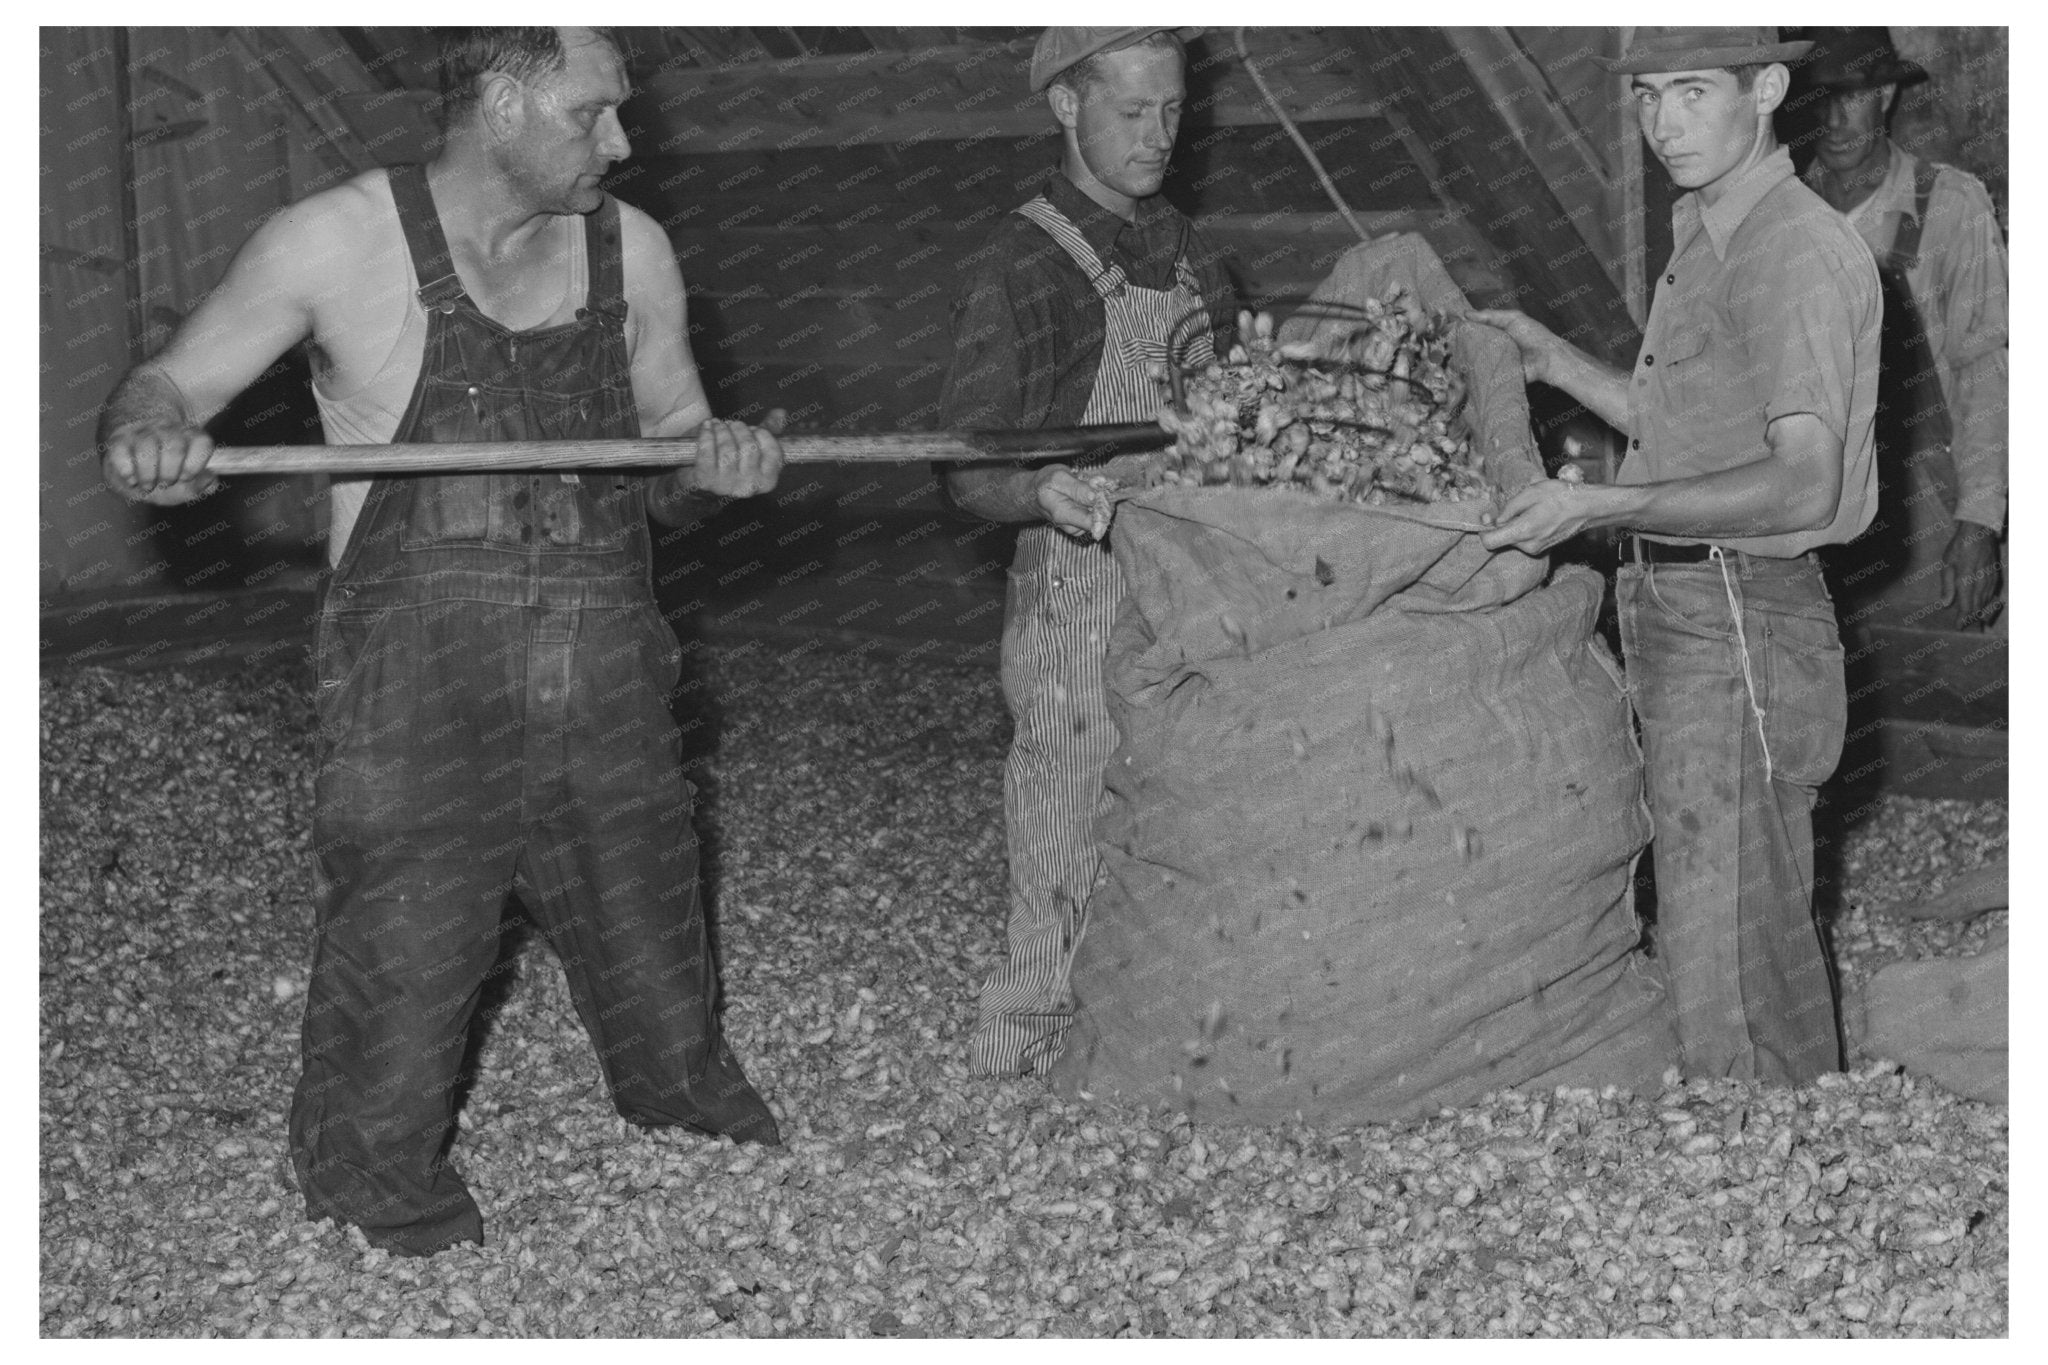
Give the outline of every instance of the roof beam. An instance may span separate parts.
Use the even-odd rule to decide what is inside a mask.
[[[1447,204],[1462,208],[1495,248],[1514,280],[1520,306],[1602,357],[1626,364],[1640,338],[1608,262],[1590,245],[1579,219],[1604,213],[1604,206],[1581,201],[1561,202],[1541,164],[1529,156],[1487,92],[1471,78],[1465,51],[1443,30],[1425,28],[1360,30],[1358,42],[1373,55],[1370,68],[1386,81],[1413,138],[1435,160],[1430,179]]]
[[[1487,96],[1526,157],[1542,172],[1545,183],[1572,215],[1572,223],[1617,287],[1625,287],[1610,216],[1613,172],[1569,114],[1555,99],[1545,76],[1505,27],[1444,28],[1443,30],[1465,57],[1465,70]],[[1595,78],[1604,78],[1605,73],[1590,71]]]
[[[750,28],[725,26],[721,27],[692,27],[675,31],[680,35],[686,35],[685,40],[692,49],[700,49],[709,54],[712,64],[746,62],[773,58]]]
[[[1029,92],[1026,79],[1032,40],[756,62],[711,69],[671,69],[652,74],[633,111],[656,150],[671,154],[1004,137],[1018,138],[1050,133],[1053,126],[1043,95]],[[1294,119],[1303,123],[1376,117],[1382,104],[1353,73],[1355,64],[1320,38],[1291,37],[1283,49],[1256,54],[1261,72]],[[1233,57],[1223,51],[1191,63],[1187,122],[1195,128],[1275,123],[1276,119]]]

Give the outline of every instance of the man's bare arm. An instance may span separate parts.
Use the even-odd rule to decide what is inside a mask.
[[[1638,485],[1588,485],[1541,479],[1518,492],[1499,512],[1494,528],[1480,537],[1487,550],[1515,547],[1534,556],[1587,529],[1609,527],[1702,540],[1774,535],[1824,528],[1834,516],[1842,486],[1842,440],[1817,415],[1793,412],[1771,422],[1767,430],[1769,454],[1745,465],[1691,477]]]
[[[683,525],[707,511],[709,497],[748,497],[771,491],[779,478],[783,452],[776,438],[784,425],[779,409],[757,426],[715,419],[687,341],[687,302],[683,281],[670,245],[658,225],[644,213],[621,204],[621,224],[629,306],[628,326],[633,391],[643,434],[650,437],[698,436],[697,463],[648,480],[648,513],[663,525]]]
[[[204,471],[213,445],[201,428],[292,346],[312,334],[314,297],[330,271],[346,268],[343,196],[356,192],[343,188],[289,207],[261,226],[238,251],[219,284],[180,325],[165,348],[122,379],[108,399],[99,425],[104,478],[123,497],[164,505],[189,502],[211,490],[215,479]]]
[[[1547,383],[1566,392],[1617,430],[1626,430],[1628,422],[1628,374],[1593,357],[1517,310],[1472,310],[1470,319],[1504,330],[1521,351],[1526,381]]]

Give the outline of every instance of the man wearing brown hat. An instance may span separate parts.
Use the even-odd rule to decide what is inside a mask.
[[[1062,136],[1062,159],[1039,193],[994,228],[953,311],[954,356],[941,399],[942,422],[954,429],[1025,429],[1153,420],[1161,406],[1166,363],[1205,364],[1218,350],[1235,302],[1219,256],[1161,194],[1185,99],[1183,38],[1193,30],[1076,27],[1046,29],[1030,62],[1030,87],[1045,94]],[[956,467],[947,477],[948,492],[961,510],[993,521],[1024,523],[1013,562],[1002,650],[1002,679],[1016,728],[1006,770],[1005,805],[1011,887],[1006,959],[983,984],[969,1063],[981,1075],[1044,1072],[1057,1057],[1071,1014],[1063,972],[1100,870],[1093,832],[1105,766],[1117,740],[1103,696],[1102,665],[1123,583],[1100,535],[1086,461],[1070,465]]]
[[[1927,80],[1925,69],[1900,57],[1886,28],[1813,29],[1814,48],[1794,79],[1824,101],[1808,185],[1842,213],[1875,254],[1887,294],[1878,429],[1881,494],[1880,521],[1836,567],[1849,594],[1898,606],[1915,624],[1981,626],[1999,615],[2000,539],[2006,513],[2008,392],[2006,252],[1992,202],[1981,182],[1961,169],[1915,158],[1886,133],[1901,88]]]
[[[1839,758],[1846,712],[1842,648],[1814,550],[1854,538],[1870,520],[1875,503],[1873,439],[1881,295],[1870,254],[1843,220],[1795,177],[1770,120],[1788,91],[1788,63],[1808,48],[1757,28],[1644,28],[1606,69],[1627,75],[1645,141],[1683,191],[1672,211],[1674,251],[1657,284],[1636,366],[1628,373],[1603,365],[1519,312],[1478,312],[1478,319],[1504,327],[1521,347],[1527,376],[1565,389],[1630,438],[1617,484],[1541,482],[1509,499],[1483,543],[1538,554],[1590,527],[1629,530],[1616,590],[1632,700],[1642,728],[1658,899],[1656,945],[1670,975],[1686,1074],[1800,1082],[1841,1065],[1831,974],[1813,913],[1812,804]]]

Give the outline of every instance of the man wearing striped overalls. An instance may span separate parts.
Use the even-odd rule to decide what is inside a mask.
[[[1161,194],[1184,99],[1182,31],[1138,28],[1052,28],[1043,35],[1031,60],[1031,87],[1044,91],[1063,135],[1063,162],[1038,195],[995,228],[954,311],[954,357],[941,402],[944,424],[957,429],[1025,429],[1152,420],[1162,404],[1165,363],[1207,364],[1221,345],[1235,302],[1219,257]],[[1102,772],[1117,742],[1101,686],[1104,654],[1124,585],[1109,552],[1093,534],[1092,487],[1078,465],[956,467],[947,477],[948,492],[961,509],[992,521],[1024,522],[1011,572],[1002,657],[1003,682],[1015,725],[1004,785],[1011,889],[1007,959],[983,985],[970,1062],[980,1075],[1044,1072],[1056,1058],[1071,1014],[1063,983],[1066,963],[1100,868],[1092,829],[1102,796]]]

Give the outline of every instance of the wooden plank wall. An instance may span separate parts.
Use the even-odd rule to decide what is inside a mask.
[[[43,488],[39,589],[46,602],[89,594],[178,589],[213,592],[268,581],[283,565],[316,566],[325,529],[319,484],[305,477],[241,480],[231,492],[188,507],[159,509],[126,502],[102,485],[95,441],[100,406],[127,368],[163,346],[182,317],[211,289],[246,236],[276,209],[351,172],[352,164],[333,144],[348,131],[337,117],[313,118],[337,88],[368,86],[331,30],[172,27],[54,28],[42,34],[41,364],[40,464]],[[319,439],[302,358],[288,356],[210,425],[223,444]]]

